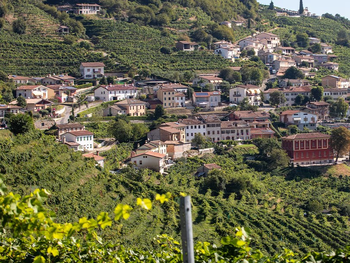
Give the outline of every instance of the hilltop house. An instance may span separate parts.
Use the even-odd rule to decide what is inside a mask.
[[[322,101],[318,102],[309,102],[303,110],[311,113],[317,115],[319,120],[325,120],[329,115],[329,108],[330,104],[326,102]]]
[[[137,94],[137,88],[133,85],[129,85],[123,84],[125,85],[103,85],[98,88],[94,91],[94,95],[96,100],[107,101],[118,100],[122,100],[130,98],[135,98]]]
[[[54,91],[54,98],[58,99],[61,103],[68,101],[68,99],[76,94],[76,90],[78,89],[70,86],[60,85],[48,85],[47,88]]]
[[[339,64],[337,63],[332,62],[328,62],[326,63],[321,64],[318,66],[331,70],[338,71],[339,67]]]
[[[98,62],[82,62],[80,66],[80,72],[83,78],[86,79],[91,79],[102,78],[104,75],[104,67],[105,67],[104,63]]]
[[[158,128],[149,132],[148,132],[147,136],[148,140],[152,141],[156,140],[167,141],[179,141],[186,142],[186,135],[185,131],[186,125],[178,122],[171,122],[167,123],[164,123]]]
[[[167,147],[165,143],[159,140],[154,140],[156,141],[150,141],[141,146],[136,149],[136,154],[139,154],[144,153],[150,151],[159,153],[163,154],[167,154]]]

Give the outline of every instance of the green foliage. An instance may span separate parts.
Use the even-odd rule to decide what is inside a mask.
[[[157,105],[155,109],[155,111],[154,116],[157,121],[158,119],[163,117],[165,115],[165,111],[162,105]]]
[[[213,147],[214,145],[211,140],[210,137],[206,137],[204,136],[200,133],[195,133],[194,138],[192,140],[192,144],[200,149],[209,148]]]
[[[330,141],[332,148],[336,154],[336,163],[338,160],[339,156],[348,152],[350,147],[350,131],[346,128],[342,126],[341,127],[333,129],[331,133],[331,137]]]
[[[226,68],[221,70],[219,76],[230,83],[240,82],[242,81],[242,77],[240,73],[236,71],[235,71],[231,68]]]
[[[333,117],[343,118],[346,116],[346,112],[347,112],[349,106],[347,102],[342,98],[338,98],[338,100],[334,102],[331,102],[330,109],[330,116]]]
[[[311,90],[311,94],[312,98],[316,100],[317,101],[321,101],[323,97],[324,89],[322,86],[316,86],[318,87],[313,87]]]
[[[20,34],[25,34],[26,32],[26,23],[23,18],[20,18],[16,20],[13,23],[13,32],[22,35]]]
[[[11,115],[10,119],[9,120],[9,127],[10,131],[16,135],[26,133],[34,129],[34,123],[32,118],[29,114],[25,113],[27,114],[21,114]]]
[[[273,106],[279,106],[277,105],[282,104],[287,101],[286,100],[284,93],[283,93],[279,91],[275,91],[270,94],[270,104]]]
[[[304,77],[304,73],[303,75],[302,71],[295,67],[291,67],[287,69],[283,77],[289,79],[303,79]]]

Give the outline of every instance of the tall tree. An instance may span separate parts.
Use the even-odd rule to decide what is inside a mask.
[[[154,115],[156,120],[157,119],[158,119],[165,115],[165,111],[162,105],[157,105],[155,111]]]
[[[311,92],[312,98],[316,100],[317,101],[321,101],[323,96],[324,90],[325,89],[321,86],[316,86],[318,87],[313,87],[311,90]]]
[[[18,97],[17,98],[17,105],[21,107],[25,107],[27,105],[26,100],[24,97],[20,96]]]
[[[282,77],[289,79],[303,79],[304,77],[304,75],[302,71],[297,68],[293,66],[291,67],[290,67],[286,70],[284,76]]]
[[[22,134],[34,129],[34,123],[32,118],[29,114],[25,113],[26,114],[20,114],[12,115],[9,120],[9,127],[10,131],[16,135],[18,134]]]
[[[275,91],[270,94],[270,104],[273,106],[277,106],[284,103],[285,101],[286,103],[286,98],[284,94],[285,93],[283,93],[279,91]]]
[[[274,4],[272,0],[271,2],[268,9],[270,10],[274,10]]]
[[[126,122],[125,120],[120,119],[117,121],[115,121],[111,123],[110,130],[111,133],[117,141],[122,142],[128,142],[132,139],[133,135],[133,128],[131,124]]]
[[[341,127],[333,129],[331,135],[331,146],[335,152],[336,154],[336,162],[337,162],[340,155],[347,153],[350,147],[350,131],[346,128],[342,126]]]
[[[299,10],[299,14],[303,14],[304,13],[303,0],[300,0]]]

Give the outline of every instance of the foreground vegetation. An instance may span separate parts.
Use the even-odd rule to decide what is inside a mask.
[[[242,226],[251,229],[252,247],[270,255],[281,252],[287,247],[298,253],[306,253],[312,250],[325,251],[342,248],[348,245],[347,231],[349,231],[348,218],[350,214],[350,196],[348,188],[348,177],[332,177],[324,178],[319,172],[306,169],[293,169],[273,170],[271,174],[256,171],[248,167],[241,154],[257,156],[257,151],[252,146],[217,150],[217,154],[177,161],[166,178],[149,170],[136,170],[131,167],[124,168],[112,175],[107,170],[120,168],[121,162],[128,158],[131,148],[126,144],[122,144],[106,153],[107,164],[104,170],[97,168],[92,160],[82,158],[80,153],[71,151],[64,145],[57,144],[53,137],[45,135],[38,131],[32,132],[22,135],[13,136],[1,133],[0,146],[0,170],[9,189],[17,194],[26,195],[35,189],[44,188],[52,193],[44,205],[57,214],[56,222],[78,222],[80,217],[95,218],[102,212],[112,213],[117,203],[131,204],[135,198],[148,198],[169,192],[174,196],[178,196],[182,191],[192,196],[195,241],[208,242],[219,245],[222,237],[234,235],[236,226]],[[120,242],[129,249],[143,250],[151,248],[156,250],[157,246],[153,240],[157,235],[166,234],[179,241],[179,226],[178,203],[176,198],[147,212],[137,209],[123,225],[113,225],[98,234],[107,241]],[[215,170],[206,177],[199,178],[194,175],[198,167],[205,163],[215,163],[221,166],[223,170]],[[321,214],[324,209],[329,215]]]

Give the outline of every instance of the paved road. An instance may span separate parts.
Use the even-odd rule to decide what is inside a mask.
[[[102,101],[96,101],[88,104],[88,108],[84,105],[81,106],[79,110],[79,108],[76,108],[74,112],[75,116],[79,113],[89,108],[91,108],[99,106],[101,103],[102,105]],[[58,121],[59,124],[63,124],[68,123],[69,117],[71,115],[72,107],[68,106],[65,106],[65,113],[63,117],[62,117],[60,121]]]

